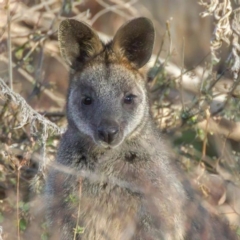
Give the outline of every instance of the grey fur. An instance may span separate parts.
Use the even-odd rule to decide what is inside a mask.
[[[85,24],[74,20],[66,20],[61,23],[59,33],[59,38],[62,55],[71,68],[70,81],[67,104],[68,129],[61,139],[56,162],[49,174],[47,182],[46,195],[49,206],[49,218],[51,222],[52,239],[61,239],[66,240],[73,239],[76,223],[85,230],[77,235],[77,239],[88,240],[99,239],[120,240],[135,240],[162,239],[166,240],[199,239],[235,239],[228,226],[209,214],[198,202],[187,180],[171,158],[163,139],[154,124],[150,113],[146,85],[146,76],[140,69],[149,59],[153,48],[154,32],[152,23],[147,18],[138,18],[129,22],[119,29],[112,42],[104,45],[92,29]],[[100,130],[103,125],[108,137],[101,137]],[[113,126],[116,130],[116,134],[110,138],[111,130]],[[85,103],[90,97],[92,101],[89,105]],[[129,104],[129,94],[134,95]]]

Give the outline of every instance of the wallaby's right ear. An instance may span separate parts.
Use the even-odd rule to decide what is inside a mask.
[[[103,46],[98,36],[92,28],[85,23],[72,19],[68,19],[64,20],[60,23],[58,35],[60,46],[61,55],[69,66],[74,69],[83,64],[89,59],[103,50]]]

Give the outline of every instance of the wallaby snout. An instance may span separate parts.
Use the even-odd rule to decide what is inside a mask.
[[[104,120],[103,122],[102,120],[97,129],[98,133],[98,138],[102,141],[110,145],[110,144],[114,144],[114,142],[117,138],[119,135],[119,127],[118,123],[112,120]]]

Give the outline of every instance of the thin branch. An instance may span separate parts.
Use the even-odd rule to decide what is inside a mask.
[[[12,61],[12,51],[11,34],[11,22],[10,9],[10,5],[9,0],[7,0],[7,30],[8,36],[7,40],[8,48],[8,61],[9,77],[9,84],[11,91],[13,88],[13,78]]]
[[[121,16],[126,19],[128,19],[132,16],[130,15],[128,15],[119,9],[128,9],[128,7],[136,2],[136,0],[133,0],[129,2],[125,3],[121,5],[119,5],[117,4],[112,6],[106,3],[102,0],[97,0],[97,1],[100,5],[104,7],[104,9],[98,12],[91,20],[91,26],[98,18],[106,13],[111,11]]]
[[[56,95],[52,94],[52,92],[50,90],[46,89],[44,89],[43,93],[55,102],[58,106],[62,107],[64,104],[65,102],[66,101]],[[35,80],[34,79],[27,71],[22,68],[18,68],[18,72],[23,76],[24,76],[26,80],[34,85],[35,84]],[[1,60],[5,62],[7,61],[7,60],[3,55],[1,59]],[[13,67],[14,67],[18,66],[14,63],[13,62]],[[1,82],[1,78],[0,80]]]
[[[183,93],[182,78],[184,70],[184,60],[185,44],[185,39],[183,38],[182,54],[182,65],[181,70],[180,85],[180,93],[182,105],[182,110],[185,111],[185,106],[183,97]]]
[[[20,202],[19,194],[19,190],[20,178],[20,174],[21,166],[20,163],[17,169],[17,185],[16,196],[16,200],[17,216],[17,232],[18,240],[20,240],[20,222],[19,207],[19,200]]]

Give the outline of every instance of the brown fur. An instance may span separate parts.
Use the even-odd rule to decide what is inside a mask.
[[[155,240],[159,239],[172,240],[195,239],[193,240],[236,239],[226,224],[209,214],[199,203],[188,181],[172,159],[161,135],[155,126],[150,113],[146,85],[146,76],[140,71],[151,56],[154,38],[154,31],[152,23],[147,18],[138,18],[129,22],[118,30],[112,42],[105,45],[99,39],[96,33],[84,23],[73,20],[66,20],[61,23],[59,30],[60,47],[63,56],[71,68],[69,91],[67,101],[68,128],[61,141],[56,162],[49,174],[47,182],[46,195],[49,206],[49,217],[53,239],[73,239],[75,229],[82,230],[76,234],[77,239],[88,240]]]

